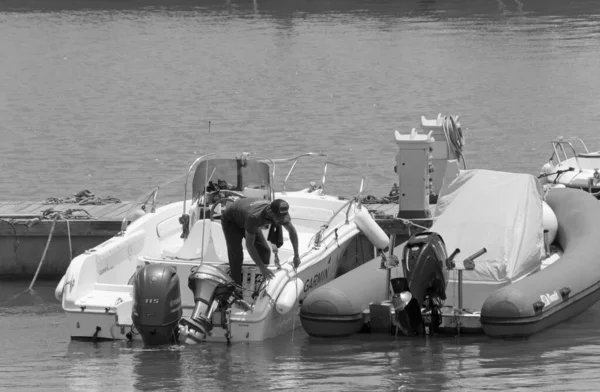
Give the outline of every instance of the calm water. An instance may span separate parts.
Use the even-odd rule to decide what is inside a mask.
[[[600,92],[600,5],[595,1],[522,0],[370,1],[95,1],[0,1],[0,138],[2,146],[0,178],[1,200],[26,200],[65,197],[87,188],[97,195],[133,199],[155,184],[182,173],[197,155],[214,150],[257,151],[278,157],[305,151],[325,151],[337,161],[357,166],[370,177],[372,194],[386,194],[394,180],[394,129],[406,132],[419,124],[420,115],[459,114],[467,140],[466,159],[470,167],[537,173],[550,154],[549,140],[558,135],[582,137],[590,147],[600,148],[598,97]],[[302,330],[271,341],[227,347],[213,345],[149,351],[119,343],[70,343],[59,306],[52,294],[56,282],[37,282],[38,302],[0,309],[0,390],[196,390],[219,391],[249,390],[384,391],[454,390],[595,390],[598,384],[600,307],[596,306],[575,319],[525,341],[497,341],[481,338],[397,340],[364,336],[336,341],[310,340]],[[0,282],[0,301],[25,289],[29,282]],[[333,191],[349,192],[345,174],[334,177]],[[306,174],[300,181],[314,179]]]

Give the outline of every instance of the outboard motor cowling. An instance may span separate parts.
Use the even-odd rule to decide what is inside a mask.
[[[179,331],[178,325],[182,315],[182,307],[179,278],[175,269],[170,266],[159,264],[147,264],[136,272],[133,283],[134,301],[132,311],[133,324],[141,336],[145,345],[152,346],[177,343]]]
[[[213,313],[217,307],[223,307],[235,290],[233,282],[229,275],[214,266],[203,264],[195,269],[190,275],[188,279],[188,286],[194,295],[195,307],[189,319],[183,319],[182,324],[200,334],[205,336],[211,332],[213,326],[211,318]]]
[[[446,287],[448,279],[448,271],[445,264],[448,258],[445,244],[442,238],[438,233],[430,232],[422,232],[411,237],[404,248],[402,258],[402,264],[412,296],[422,307],[426,295],[431,294],[439,296],[442,300],[446,300]]]
[[[391,283],[394,294],[391,300],[395,310],[395,323],[404,334],[409,335],[418,334],[422,331],[427,332],[430,326],[434,331],[441,322],[440,306],[446,298],[445,292],[448,279],[448,272],[446,268],[447,256],[446,249],[443,239],[439,234],[431,232],[422,232],[411,237],[407,242],[403,250],[402,265],[405,277],[392,279]]]

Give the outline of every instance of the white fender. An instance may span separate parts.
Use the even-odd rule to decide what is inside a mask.
[[[553,243],[555,239],[557,234],[558,226],[557,218],[555,214],[549,205],[543,200],[543,226],[544,230],[548,230],[548,243],[551,244]]]
[[[369,211],[364,207],[359,209],[355,208],[356,215],[355,220],[358,227],[366,236],[374,246],[378,249],[382,249],[386,248],[389,244],[389,238],[383,230],[375,221],[372,217]]]
[[[63,291],[66,280],[66,273],[65,273],[59,282],[55,290],[55,297],[58,301],[62,302]]]
[[[279,314],[284,314],[288,313],[294,306],[297,302],[298,297],[303,290],[304,282],[299,278],[295,278],[286,283],[281,293],[278,297],[275,304],[275,308]]]

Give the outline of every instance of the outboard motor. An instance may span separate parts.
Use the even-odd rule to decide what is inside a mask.
[[[187,328],[186,335],[186,339],[191,339],[198,342],[204,340],[210,333],[213,327],[212,315],[217,309],[222,310],[220,324],[223,328],[227,330],[226,337],[229,341],[230,335],[229,326],[226,317],[225,311],[234,301],[240,304],[246,311],[251,308],[243,301],[241,293],[236,290],[236,286],[228,274],[213,266],[204,264],[194,270],[190,275],[188,279],[188,286],[194,295],[195,307],[189,319],[187,318],[181,320],[181,324],[183,328]]]
[[[391,283],[394,294],[392,301],[396,311],[396,323],[405,334],[418,334],[422,330],[434,332],[441,322],[440,308],[446,298],[446,287],[448,279],[448,272],[445,265],[459,252],[455,252],[448,258],[444,241],[439,234],[432,232],[423,232],[410,237],[404,248],[402,258],[402,265],[405,277],[392,279]]]
[[[136,272],[133,283],[134,299],[132,311],[132,318],[134,326],[140,334],[146,346],[152,346],[177,343],[179,334],[179,321],[182,316],[182,308],[179,278],[175,269],[170,266],[159,264],[148,264]]]
[[[442,300],[446,299],[445,291],[448,278],[448,272],[446,268],[446,262],[448,258],[444,241],[438,233],[430,232],[422,232],[411,237],[408,241],[403,251],[402,259],[402,263],[412,296],[422,305],[427,295],[438,295]]]

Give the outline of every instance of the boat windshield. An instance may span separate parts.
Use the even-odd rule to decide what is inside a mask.
[[[242,192],[247,189],[264,189],[269,195],[271,187],[269,164],[259,161],[246,159],[216,158],[202,161],[197,165],[192,182],[192,197],[195,201],[205,190],[205,186],[210,191],[211,185],[223,189]]]

